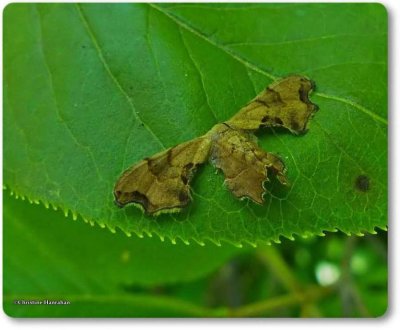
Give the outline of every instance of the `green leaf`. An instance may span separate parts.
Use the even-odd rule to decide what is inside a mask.
[[[14,199],[5,193],[3,214],[4,228],[3,264],[4,276],[4,303],[7,314],[15,317],[50,316],[120,317],[183,316],[207,316],[205,310],[175,298],[151,293],[151,287],[192,281],[203,277],[214,271],[232,257],[245,251],[228,245],[221,247],[210,245],[203,247],[196,244],[185,246],[181,244],[173,245],[168,242],[162,242],[157,238],[130,238],[122,234],[113,234],[98,227],[92,228],[82,222],[73,222],[65,219],[61,213]],[[35,306],[14,304],[15,300],[67,300],[72,303],[68,306]],[[146,291],[147,286],[150,292]]]
[[[385,228],[387,223],[387,13],[381,4],[14,4],[4,10],[4,182],[16,194],[55,205],[113,230],[118,227],[127,233],[155,233],[162,237],[202,243],[207,239],[217,243],[228,241],[235,244],[267,242],[285,236],[318,234],[338,229],[347,233],[374,232],[374,227]],[[200,170],[193,182],[193,203],[181,214],[148,218],[135,208],[117,209],[113,203],[112,187],[122,171],[134,163],[157,152],[205,133],[216,123],[227,119],[274,79],[292,73],[307,75],[315,81],[318,89],[311,99],[321,108],[309,125],[309,132],[301,137],[270,130],[258,136],[263,149],[280,155],[285,160],[291,185],[288,190],[272,185],[263,207],[235,199],[223,185],[223,177],[208,165]]]
[[[166,242],[162,242],[157,238],[131,238],[121,233],[113,234],[98,227],[93,228],[82,222],[73,222],[65,219],[61,213],[46,209],[42,206],[31,205],[4,195],[4,245],[5,293],[21,293],[28,294],[49,293],[53,294],[80,293],[96,293],[115,292],[116,288],[135,286],[150,286],[185,282],[200,278],[214,271],[232,257],[245,251],[228,245],[221,247],[210,245],[202,247],[196,244],[185,246],[181,243],[176,245]]]

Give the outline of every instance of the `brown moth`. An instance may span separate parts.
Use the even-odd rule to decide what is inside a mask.
[[[313,82],[305,77],[293,75],[273,83],[260,93],[229,120],[215,126],[208,132],[202,136],[168,149],[141,161],[124,172],[117,182],[114,189],[115,202],[120,208],[131,202],[141,207],[147,214],[154,215],[164,212],[178,212],[191,201],[190,188],[190,182],[197,167],[208,160],[224,173],[226,186],[238,198],[248,198],[259,204],[263,204],[264,182],[268,181],[267,174],[272,173],[283,185],[287,184],[284,164],[278,157],[261,149],[257,144],[253,133],[261,127],[283,127],[295,134],[306,133],[308,121],[317,110],[317,106],[309,101],[308,95],[314,88]]]

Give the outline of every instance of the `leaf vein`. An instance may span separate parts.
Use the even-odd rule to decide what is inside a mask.
[[[162,142],[150,127],[144,121],[139,115],[133,103],[132,99],[124,89],[121,84],[113,73],[109,65],[106,60],[102,50],[98,41],[81,7],[81,4],[76,3],[76,6],[80,19],[85,29],[95,48],[98,55],[99,59],[103,66],[105,70],[115,85],[120,92],[126,99],[132,111],[132,115],[136,121],[140,122],[143,126],[151,135],[156,142],[164,149],[166,149],[165,145]],[[127,152],[128,144],[129,139],[131,135],[131,132],[127,137],[123,161],[123,165],[124,167]]]
[[[37,12],[39,28],[38,42],[43,60],[44,65],[46,69],[50,86],[50,89],[53,96],[55,106],[56,114],[60,121],[65,127],[69,133],[72,139],[76,145],[86,151],[90,158],[94,166],[96,173],[100,180],[104,181],[103,177],[98,166],[93,153],[89,146],[81,143],[77,138],[72,130],[68,124],[67,120],[65,119],[61,113],[59,103],[58,105],[57,97],[54,86],[53,76],[44,50],[43,35],[43,27],[41,21],[41,17],[40,13],[35,6]]]
[[[185,22],[180,18],[172,14],[155,4],[148,4],[165,15],[176,23],[177,25],[182,27],[190,32],[194,34],[208,43],[223,51],[236,60],[252,70],[261,74],[273,80],[279,79],[277,77],[245,59],[237,54],[227,47],[211,39],[196,29],[192,27],[186,22]],[[348,104],[368,115],[374,119],[386,124],[387,126],[387,120],[386,120],[377,114],[356,103],[349,100],[343,98],[330,95],[323,93],[314,93],[317,95],[340,102]]]
[[[185,48],[189,58],[193,64],[194,67],[198,73],[199,79],[201,83],[203,91],[204,91],[205,99],[209,109],[216,123],[220,122],[217,118],[215,113],[212,108],[210,103],[208,94],[205,87],[203,74],[202,73],[198,65],[191,54],[190,55],[190,50],[188,45],[183,35],[181,27],[177,28],[179,29],[180,37],[181,37],[184,48]]]

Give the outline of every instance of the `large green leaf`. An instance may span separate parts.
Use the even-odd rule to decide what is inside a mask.
[[[119,287],[138,285],[142,286],[168,284],[193,280],[206,275],[215,270],[233,256],[244,251],[228,245],[219,247],[212,245],[202,247],[197,244],[186,246],[182,243],[174,245],[169,242],[162,242],[157,238],[130,238],[122,233],[113,234],[98,227],[92,228],[82,222],[67,221],[60,212],[46,209],[42,206],[31,205],[8,196],[4,196],[4,254],[5,280],[6,284],[19,283],[15,287],[27,294],[38,292],[38,288],[46,288],[45,293],[91,292],[95,293],[112,291]],[[28,282],[31,277],[39,278],[42,283]],[[14,292],[13,285],[9,291],[6,285],[6,291]]]
[[[4,182],[14,193],[57,206],[111,229],[118,227],[128,233],[153,233],[172,239],[221,242],[229,241],[235,244],[265,242],[285,236],[316,234],[338,229],[348,233],[374,232],[375,227],[385,228],[387,220],[387,12],[380,4],[192,4],[11,4],[4,11]],[[235,199],[223,185],[223,177],[208,165],[200,170],[193,183],[193,202],[183,213],[175,215],[163,215],[155,219],[144,216],[137,208],[117,209],[113,203],[112,191],[114,183],[123,170],[140,159],[205,133],[217,122],[224,121],[274,79],[291,73],[304,74],[315,80],[318,90],[311,98],[320,108],[305,136],[296,137],[284,132],[267,131],[259,136],[262,147],[283,157],[292,184],[288,190],[274,186],[263,207]]]
[[[183,283],[204,277],[214,271],[232,257],[245,251],[228,245],[219,247],[214,245],[202,246],[195,244],[185,246],[181,243],[173,246],[170,242],[162,242],[157,238],[130,238],[121,233],[114,235],[108,231],[97,227],[93,228],[83,223],[66,220],[61,213],[21,201],[4,195],[4,249],[3,274],[5,311],[11,316],[113,316],[199,316],[202,312],[191,305],[171,297],[156,294],[150,290],[160,285]],[[13,304],[14,300],[70,300],[71,306],[31,306]]]

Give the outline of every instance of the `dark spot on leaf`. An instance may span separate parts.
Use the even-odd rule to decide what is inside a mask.
[[[364,175],[360,175],[356,178],[355,183],[355,188],[362,192],[367,192],[370,188],[370,180],[368,176]]]
[[[275,117],[274,120],[275,123],[279,125],[283,125],[283,121],[278,117]]]

